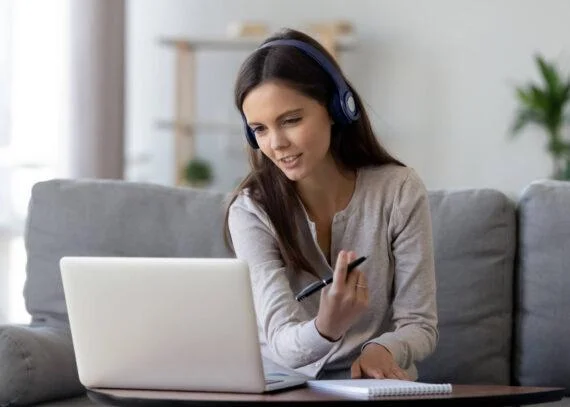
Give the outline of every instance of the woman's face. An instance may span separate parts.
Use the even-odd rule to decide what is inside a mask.
[[[331,135],[331,120],[325,107],[315,100],[280,82],[270,81],[261,84],[249,92],[244,100],[242,108],[248,124],[255,134],[261,152],[274,162],[290,180],[296,181],[302,180],[327,165],[334,163],[329,150]]]

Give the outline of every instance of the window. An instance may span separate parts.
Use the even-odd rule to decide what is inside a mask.
[[[0,0],[0,92],[0,298],[0,322],[28,323],[29,316],[25,310],[22,292],[25,279],[25,253],[22,234],[32,185],[39,181],[56,177],[65,177],[68,171],[66,154],[68,113],[67,107],[68,93],[68,65],[69,29],[68,18],[69,0],[52,0],[48,2],[29,0]]]

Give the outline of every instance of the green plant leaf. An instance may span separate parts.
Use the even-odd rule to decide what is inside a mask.
[[[535,60],[540,72],[542,80],[539,84],[530,82],[523,86],[516,88],[516,97],[518,101],[518,107],[511,128],[511,136],[516,135],[521,129],[530,124],[535,124],[543,128],[548,138],[547,151],[555,158],[566,157],[570,160],[570,143],[564,140],[562,126],[566,123],[570,123],[570,113],[567,109],[570,99],[570,77],[564,79],[554,63],[547,62],[541,55],[536,55]]]
[[[519,87],[515,89],[516,91],[517,98],[519,99],[520,103],[526,106],[531,107],[533,106],[533,103],[532,96],[529,90],[523,87]]]
[[[568,158],[566,162],[566,165],[563,173],[561,179],[566,181],[570,181],[570,158]]]
[[[564,87],[564,84],[561,88],[561,91],[559,97],[561,106],[560,107],[562,111],[564,111],[565,105],[570,102],[570,79],[569,77],[568,81]]]
[[[568,150],[568,145],[560,140],[555,138],[551,138],[550,142],[548,144],[548,151],[555,157],[561,157],[565,155]]]
[[[557,94],[560,84],[560,79],[557,71],[553,63],[548,63],[542,56],[538,55],[535,58],[545,83],[547,86],[547,92],[553,95]]]
[[[543,90],[539,88],[534,84],[530,86],[530,91],[532,96],[531,100],[533,101],[533,107],[538,110],[547,111],[549,107],[549,103],[548,94]]]
[[[187,181],[192,182],[209,182],[213,179],[211,166],[208,161],[201,159],[197,158],[189,161],[184,169],[184,176]]]
[[[517,113],[514,121],[511,127],[511,134],[516,135],[522,128],[531,123],[539,125],[544,125],[544,119],[535,109],[527,108],[529,109],[519,110]]]

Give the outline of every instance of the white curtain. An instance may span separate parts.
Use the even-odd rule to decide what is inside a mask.
[[[10,13],[10,4],[9,0],[0,0],[0,323],[4,322],[7,319],[8,299],[7,293],[1,287],[6,287],[9,283],[7,269],[7,246],[9,239],[9,232],[7,229],[7,214],[9,210],[8,177],[8,162],[7,146],[9,142],[9,89],[8,85],[9,73],[9,65],[8,60],[10,44],[10,21],[9,17]]]
[[[70,68],[70,137],[69,150],[70,176],[74,178],[123,178],[124,144],[124,84],[125,2],[121,0],[72,0],[70,16],[71,61]]]

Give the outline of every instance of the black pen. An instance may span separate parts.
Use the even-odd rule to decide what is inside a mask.
[[[332,275],[327,278],[313,283],[306,287],[297,294],[295,298],[297,301],[301,301],[326,286],[332,283],[333,279]],[[348,264],[347,269],[347,274],[367,259],[363,256],[355,260]]]

